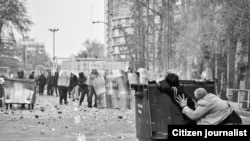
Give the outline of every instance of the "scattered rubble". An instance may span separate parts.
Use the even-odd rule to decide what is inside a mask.
[[[46,131],[42,130],[41,129],[40,134],[45,134],[45,132]]]
[[[76,135],[78,135],[77,139],[80,141],[84,141],[88,138],[96,138],[93,140],[104,140],[101,138],[105,138],[105,140],[112,139],[111,141],[115,141],[119,139],[126,141],[135,141],[135,127],[134,112],[133,110],[123,111],[115,109],[109,109],[87,108],[87,103],[85,103],[81,106],[79,106],[78,101],[72,102],[70,99],[68,105],[58,105],[58,97],[48,96],[38,96],[37,99],[38,99],[33,110],[23,109],[19,109],[20,105],[14,106],[14,108],[7,111],[1,109],[0,116],[0,125],[2,125],[5,130],[6,134],[2,135],[5,137],[14,134],[23,138],[33,138],[32,134],[33,135],[48,138],[68,138],[71,140],[76,139]],[[131,135],[134,138],[130,138],[124,135],[124,133]],[[82,139],[84,134],[85,140]]]

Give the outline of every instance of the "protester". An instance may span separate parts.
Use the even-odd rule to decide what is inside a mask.
[[[64,104],[68,104],[67,97],[67,95],[70,83],[70,72],[69,72],[65,70],[61,70],[59,74],[58,81],[57,86],[58,84],[59,94],[59,104],[61,105],[64,99]]]
[[[53,79],[52,81],[51,71],[48,71],[48,75],[46,81],[47,79],[47,95],[53,95],[53,91],[52,87]]]
[[[41,73],[38,77],[37,83],[39,87],[39,95],[43,95],[44,91],[44,87],[46,84],[46,78],[43,71],[42,73],[41,71]]]
[[[35,79],[34,72],[33,70],[32,72],[29,76],[29,79]]]
[[[88,98],[88,85],[86,83],[87,79],[83,72],[80,72],[79,74],[78,83],[80,96],[79,107],[81,105],[84,100],[85,95],[87,95],[87,100]]]
[[[176,74],[172,73],[168,73],[164,81],[157,82],[157,88],[163,93],[168,95],[171,99],[174,105],[170,106],[173,108],[173,112],[175,112],[176,113],[172,113],[177,117],[174,118],[179,119],[184,119],[181,121],[179,121],[180,122],[175,124],[195,124],[195,121],[192,120],[183,114],[182,115],[178,114],[174,114],[177,113],[181,113],[182,107],[181,108],[177,102],[176,103],[176,98],[180,95],[184,94],[187,99],[187,104],[190,108],[195,109],[195,103],[193,99],[186,93],[180,85],[179,82],[179,78]],[[177,121],[179,120],[175,120]],[[182,117],[179,117],[180,116]]]
[[[55,90],[56,96],[58,96],[58,88],[57,84],[58,80],[58,72],[55,72],[54,76],[52,76],[52,96]]]
[[[21,70],[20,73],[20,77],[18,78],[22,79],[26,79],[25,78],[24,70]]]
[[[4,105],[4,89],[3,85],[5,81],[4,82],[4,78],[0,77],[0,107],[3,107]]]
[[[92,105],[92,99],[94,94],[94,98],[95,104],[94,102],[94,107],[97,107],[97,95],[94,89],[93,83],[92,81],[96,78],[98,77],[98,73],[96,69],[93,69],[90,75],[88,86],[88,91],[89,89],[88,94],[88,107],[90,107],[91,109]]]
[[[18,79],[24,79],[25,78],[24,75],[24,70],[22,70],[18,72]]]
[[[194,94],[198,101],[197,101],[195,110],[191,109],[187,104],[187,99],[184,95],[182,96],[179,95],[176,100],[182,108],[182,112],[192,120],[196,120],[198,125],[208,125],[229,124],[241,124],[242,122],[240,117],[239,116],[228,103],[220,98],[216,95],[211,93],[207,93],[207,91],[203,88],[199,88],[194,91]]]
[[[77,93],[77,89],[76,88],[78,87],[76,87],[78,83],[77,80],[77,76],[72,73],[71,74],[70,78],[69,93],[69,97],[70,99],[72,94],[72,98],[74,102],[75,101],[76,93]]]

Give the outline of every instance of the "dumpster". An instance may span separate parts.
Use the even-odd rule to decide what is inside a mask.
[[[33,109],[36,99],[36,85],[35,80],[17,79],[5,79],[5,85],[4,83],[5,91],[4,102],[6,106],[6,109],[13,104],[28,104],[29,109]]]
[[[181,112],[171,100],[171,99],[167,94],[163,94],[158,90],[155,82],[149,82],[149,85],[137,84],[132,84],[131,86],[135,91],[135,107],[136,129],[136,136],[139,141],[160,141],[168,139],[168,125],[180,125],[182,119],[183,121],[183,117]],[[192,97],[194,97],[194,90],[199,87],[204,87],[209,93],[215,93],[215,86],[214,82],[200,81],[199,82],[195,81],[191,81],[185,80],[187,81],[180,81],[181,86],[183,87],[184,91]]]

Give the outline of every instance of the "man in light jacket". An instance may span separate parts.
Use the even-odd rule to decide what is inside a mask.
[[[198,101],[197,101],[195,110],[193,110],[187,106],[187,100],[184,96],[178,96],[176,101],[179,103],[182,108],[182,112],[191,119],[197,121],[197,125],[217,125],[222,123],[224,124],[228,124],[224,122],[233,112],[233,108],[225,101],[220,98],[216,95],[211,93],[207,93],[207,91],[203,88],[199,88],[195,90],[194,94]],[[239,121],[230,121],[230,123],[236,123]]]

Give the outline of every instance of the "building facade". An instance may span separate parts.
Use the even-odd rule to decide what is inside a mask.
[[[2,55],[15,56],[16,54],[15,48],[16,44],[16,40],[12,38],[9,38],[6,37],[2,38],[1,52],[0,54]]]
[[[36,59],[38,55],[44,55],[45,53],[45,44],[40,42],[35,41],[35,39],[30,38],[26,37],[24,38],[19,40],[16,45],[16,53],[17,57],[21,59],[24,63],[27,66],[31,66],[29,65],[35,64]]]
[[[127,36],[129,36],[133,31],[131,26],[132,22],[131,13],[130,9],[132,4],[133,4],[133,0],[105,0],[105,9],[104,7],[105,13],[105,24],[106,22],[105,26],[105,40],[107,47],[106,47],[108,55],[110,58],[121,59],[127,59],[128,57],[128,48],[127,50],[128,45],[126,41]]]

